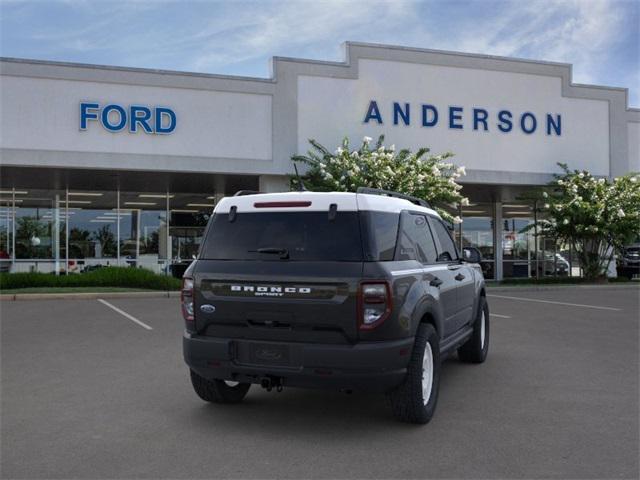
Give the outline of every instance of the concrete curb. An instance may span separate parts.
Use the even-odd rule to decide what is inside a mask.
[[[177,298],[181,295],[179,291],[152,291],[150,292],[98,292],[58,293],[32,293],[0,294],[0,301],[50,300],[79,299],[97,299],[140,298]]]
[[[489,296],[493,292],[529,292],[540,291],[563,290],[583,290],[596,289],[619,290],[623,290],[627,289],[631,290],[635,289],[640,291],[640,282],[633,282],[630,284],[613,284],[591,285],[515,285],[487,286],[487,293]]]

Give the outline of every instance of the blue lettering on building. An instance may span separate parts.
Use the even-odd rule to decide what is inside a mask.
[[[526,112],[521,115],[520,121],[520,125],[523,132],[527,134],[531,134],[534,133],[537,127],[537,121],[535,116],[530,112]],[[529,121],[526,120],[529,119]]]
[[[537,132],[551,136],[562,136],[562,115],[557,113],[536,113],[529,111],[515,112],[505,109],[497,111],[480,107],[474,107],[466,109],[462,106],[448,106],[444,126],[450,129],[480,131],[489,132],[497,130],[503,133],[513,132],[514,128],[527,135],[531,135]],[[367,124],[372,123],[383,125],[383,114],[392,114],[393,120],[393,125],[411,125],[411,104],[406,102],[392,102],[389,106],[391,112],[385,111],[386,106],[380,107],[376,99],[369,101],[363,123]],[[423,127],[436,127],[439,122],[439,111],[436,105],[425,103],[420,105],[420,118],[417,122]],[[85,121],[81,116],[81,124]],[[91,120],[95,117],[86,117]]]
[[[378,124],[384,124],[378,108],[377,102],[372,100],[369,105],[368,109],[365,116],[364,123],[368,123],[372,119],[376,120]]]
[[[410,103],[404,103],[404,110],[398,102],[394,102],[393,107],[393,112],[394,112],[393,116],[394,120],[393,121],[394,125],[398,125],[399,121],[399,118],[402,118],[403,123],[406,125],[410,125]]]
[[[547,122],[547,135],[551,135],[551,129],[553,129],[556,135],[559,136],[561,135],[561,116],[558,114],[555,115],[555,121],[551,114],[546,114]]]
[[[422,104],[422,126],[427,127],[432,127],[436,125],[438,121],[438,111],[436,107],[432,105],[426,104]]]
[[[170,134],[175,131],[177,124],[177,118],[175,113],[171,108],[158,106],[152,107],[141,105],[131,105],[127,107],[113,103],[102,106],[96,102],[80,102],[80,130],[87,130],[92,122],[99,123],[105,130],[116,133],[126,129],[131,133],[143,132],[149,134]]]
[[[463,126],[461,122],[462,120],[463,107],[449,106],[449,129],[463,129]]]
[[[488,131],[488,123],[487,125],[488,114],[487,110],[480,108],[473,108],[473,129],[478,130],[481,123],[484,131]]]
[[[512,113],[507,110],[501,110],[498,114],[498,125],[497,123],[498,129],[502,132],[507,133],[511,131],[513,127],[512,120]]]

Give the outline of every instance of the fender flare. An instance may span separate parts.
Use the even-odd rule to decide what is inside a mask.
[[[435,300],[431,299],[427,299],[415,308],[412,324],[412,333],[415,337],[419,324],[425,320],[425,317],[429,318],[428,324],[429,323],[433,325],[440,339],[441,339],[444,331],[444,318],[443,320],[441,309],[438,309]]]

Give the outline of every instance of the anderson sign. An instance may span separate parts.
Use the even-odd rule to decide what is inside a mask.
[[[491,114],[487,109],[478,107],[466,108],[462,106],[449,106],[444,108],[429,104],[416,105],[408,103],[393,102],[390,106],[383,105],[379,106],[377,100],[371,100],[366,111],[363,123],[402,125],[410,126],[414,121],[424,127],[435,127],[440,121],[451,129],[482,131],[489,131],[496,130],[507,134],[516,128],[529,135],[537,132],[544,133],[548,136],[562,136],[562,118],[560,114],[547,113],[543,115],[537,115],[529,111],[515,114],[505,109]]]

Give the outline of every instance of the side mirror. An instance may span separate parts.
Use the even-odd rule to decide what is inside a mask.
[[[477,248],[473,247],[463,247],[463,256],[465,261],[471,263],[480,263],[482,259],[481,252]]]

